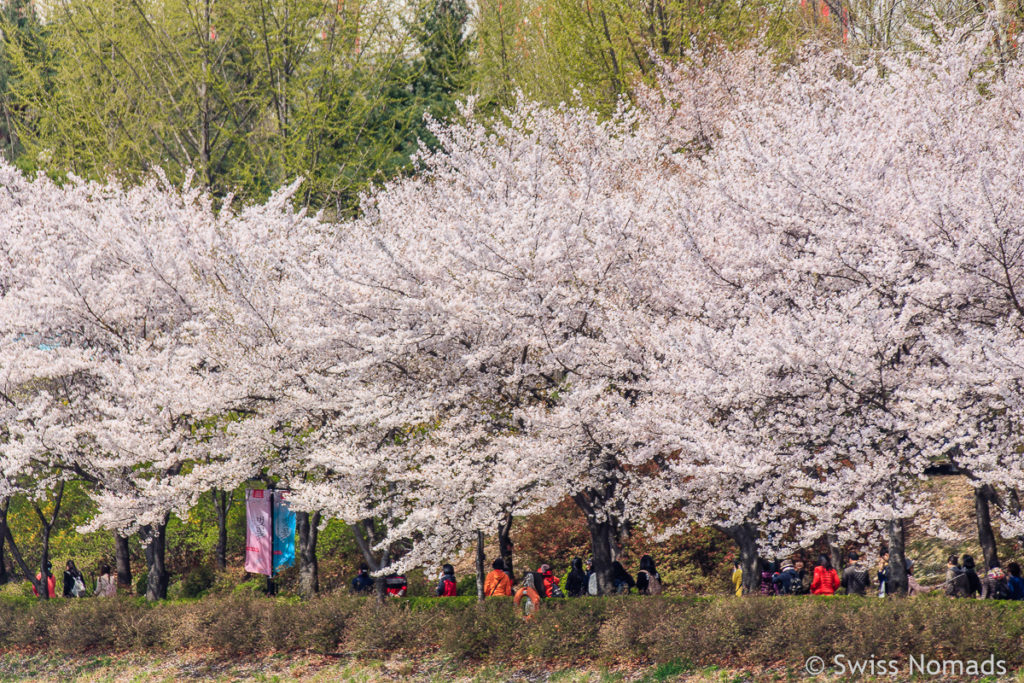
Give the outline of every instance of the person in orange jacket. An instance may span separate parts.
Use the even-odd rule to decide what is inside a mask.
[[[492,565],[492,571],[486,576],[484,584],[484,597],[501,596],[512,596],[512,591],[511,580],[506,572],[504,563],[501,558],[496,558]]]
[[[47,577],[48,597],[52,599],[56,597],[55,587],[56,583],[55,577],[52,573],[52,562],[47,562]],[[33,593],[38,597],[38,589],[34,583],[32,586]],[[37,582],[41,581],[41,573],[37,572],[36,579]]]

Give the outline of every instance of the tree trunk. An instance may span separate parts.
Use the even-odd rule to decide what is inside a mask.
[[[130,554],[129,541],[128,537],[115,532],[114,534],[115,546],[115,558],[117,582],[119,587],[130,594],[133,592],[132,577],[130,563]]]
[[[888,577],[886,581],[886,594],[903,596],[907,595],[908,585],[906,569],[905,538],[904,524],[902,518],[889,521],[889,537],[888,548],[889,554]]]
[[[611,594],[614,590],[612,579],[613,545],[613,531],[612,524],[607,521],[598,522],[588,515],[587,522],[591,537],[593,562],[593,570],[597,577],[597,591],[599,595]]]
[[[228,492],[218,489],[213,489],[212,495],[217,518],[217,542],[215,552],[215,562],[217,570],[226,570],[226,559],[227,535],[227,515],[230,504],[228,500]]]
[[[4,500],[0,508],[0,586],[7,583],[12,579],[7,568],[5,548],[6,542],[7,516],[9,504],[9,500]]]
[[[162,523],[154,525],[146,525],[140,528],[140,537],[144,545],[148,571],[146,599],[152,601],[166,599],[169,577],[165,564],[166,542],[166,530],[169,514],[164,514]]]
[[[38,588],[39,592],[40,599],[49,599],[48,577],[51,572],[47,569],[51,563],[49,556],[50,530],[44,526],[41,536],[42,549],[40,559],[40,569],[39,576],[41,576],[41,582]],[[54,591],[56,596],[56,582]]]
[[[718,528],[737,544],[739,549],[742,575],[742,589],[744,595],[757,594],[760,589],[760,558],[758,548],[759,531],[756,526],[748,522],[730,527],[720,527]]]
[[[372,573],[376,573],[386,566],[390,564],[390,552],[386,550],[378,555],[373,549],[377,542],[377,535],[373,518],[356,523],[350,526],[354,536],[356,543]],[[375,595],[379,604],[383,604],[386,595],[385,586],[385,577],[378,575],[375,579]]]
[[[513,543],[510,538],[510,532],[513,521],[512,513],[507,513],[505,517],[498,525],[498,532],[499,554],[505,566],[505,571],[509,576],[510,580],[515,584],[515,578],[513,566]]]
[[[1001,75],[1010,54],[1011,47],[1007,30],[1011,17],[1010,6],[1007,0],[994,0],[994,4],[996,25],[996,50],[998,59],[997,66]]]
[[[484,586],[485,576],[484,572],[485,566],[484,543],[484,533],[478,529],[477,534],[476,561],[476,583],[478,601],[482,602],[484,599]]]
[[[990,513],[990,502],[995,499],[995,492],[991,485],[985,484],[974,490],[977,525],[979,540],[983,554],[986,569],[995,566],[999,562],[994,533],[992,527]]]
[[[300,594],[307,598],[311,597],[319,592],[318,562],[316,550],[321,513],[317,511],[311,515],[306,512],[296,513],[299,542],[299,586]]]
[[[33,502],[32,506],[41,523],[41,547],[39,579],[37,589],[40,599],[45,600],[49,599],[48,579],[49,573],[48,568],[50,563],[49,550],[51,532],[59,514],[66,482],[61,481],[54,496],[54,509],[52,514],[48,519],[43,513],[38,504]],[[7,535],[13,549],[13,538],[8,527]]]
[[[826,538],[829,552],[829,556],[833,567],[838,573],[841,573],[843,565],[841,549],[839,543],[837,534],[831,533],[827,533]]]
[[[46,587],[46,577],[42,575],[38,581],[36,575],[30,569],[15,541],[8,525],[5,529],[7,544],[16,563],[21,570],[25,579],[31,583],[35,587],[40,599],[46,599],[41,596],[48,595],[48,591]]]
[[[615,498],[617,482],[614,476],[610,476],[600,487],[587,489],[573,495],[572,499],[584,514],[591,538],[593,565],[592,569],[597,578],[597,591],[600,596],[614,592],[612,563],[615,559],[616,550],[615,543],[617,529],[614,518],[611,514],[611,503]],[[613,474],[616,468],[614,459],[609,457],[600,469]]]

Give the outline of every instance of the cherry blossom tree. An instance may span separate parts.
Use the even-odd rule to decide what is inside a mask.
[[[7,227],[6,288],[0,315],[7,336],[1,364],[23,372],[25,354],[41,355],[52,366],[33,368],[35,379],[26,376],[21,386],[75,374],[99,377],[82,390],[81,400],[38,394],[52,406],[17,421],[36,430],[47,427],[44,419],[62,419],[53,400],[76,406],[76,417],[62,420],[73,432],[57,447],[51,437],[24,432],[4,449],[32,449],[27,461],[44,456],[61,458],[54,468],[75,473],[98,486],[94,496],[101,509],[91,525],[142,533],[150,566],[149,597],[156,598],[166,594],[167,574],[162,563],[168,514],[178,503],[179,491],[167,481],[192,455],[188,446],[191,420],[223,410],[225,397],[216,386],[199,343],[202,313],[192,292],[198,260],[214,226],[208,200],[186,188],[184,194],[171,191],[158,178],[134,190],[77,181],[58,186],[43,177],[27,180],[4,166],[3,210]],[[41,492],[53,486],[45,479],[36,485]]]
[[[928,521],[936,509],[917,485],[935,459],[950,458],[969,476],[978,492],[979,529],[988,561],[996,559],[987,504],[996,501],[1003,533],[1022,537],[1020,306],[1023,70],[1018,60],[993,61],[990,33],[940,30],[938,41],[920,35],[918,50],[849,56],[812,45],[790,64],[750,50],[665,69],[660,82],[604,120],[578,106],[546,108],[523,101],[489,121],[465,107],[459,121],[433,125],[438,150],[420,152],[418,174],[391,182],[364,197],[362,217],[336,226],[294,209],[288,186],[264,204],[215,210],[208,196],[155,179],[138,188],[27,178],[0,164],[0,450],[3,456],[0,496],[45,497],[72,476],[91,482],[99,511],[88,526],[144,535],[150,567],[150,597],[167,590],[162,554],[167,519],[198,503],[199,496],[259,478],[290,488],[300,516],[303,591],[316,592],[316,527],[329,519],[345,520],[375,574],[431,565],[506,527],[510,518],[572,499],[587,518],[600,590],[607,591],[620,537],[664,510],[719,529],[738,542],[748,591],[755,588],[758,560],[819,541],[889,543],[892,589],[904,588],[904,530],[907,520]]]

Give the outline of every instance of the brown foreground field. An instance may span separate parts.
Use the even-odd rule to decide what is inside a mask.
[[[495,683],[503,682],[542,683],[612,683],[678,681],[697,683],[735,683],[758,680],[790,680],[792,676],[785,671],[741,671],[707,667],[701,670],[677,664],[659,665],[582,666],[563,668],[549,668],[533,666],[458,664],[444,658],[430,657],[413,659],[402,657],[378,660],[344,659],[314,655],[279,655],[230,658],[185,654],[165,656],[133,655],[56,656],[39,654],[31,655],[8,654],[0,658],[0,681],[77,681],[93,683],[205,681],[259,681],[266,682],[289,681],[370,683],[380,681]]]
[[[1024,680],[1024,603],[945,598],[937,595],[910,599],[839,597],[678,598],[625,596],[550,601],[527,623],[505,598],[478,604],[471,598],[413,598],[378,605],[371,599],[332,595],[308,601],[236,595],[153,604],[131,599],[58,600],[43,604],[29,600],[0,599],[0,680],[167,681],[175,680],[528,681],[809,681],[808,658],[818,658],[826,680]],[[930,670],[913,670],[913,662],[926,662]]]

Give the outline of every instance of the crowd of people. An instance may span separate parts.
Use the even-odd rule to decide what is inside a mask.
[[[572,560],[569,571],[561,577],[555,575],[552,566],[544,562],[533,572],[527,572],[523,578],[523,584],[536,592],[540,598],[565,597],[578,597],[598,594],[597,580],[592,561],[588,561],[585,568],[582,558],[577,557]],[[613,592],[621,594],[635,592],[645,595],[659,595],[662,591],[662,581],[651,555],[644,555],[640,560],[638,572],[635,579],[618,560],[612,563],[612,579]],[[492,569],[485,577],[483,589],[485,597],[514,595],[514,583],[512,574],[508,571],[502,558],[496,558],[492,564]],[[452,564],[444,564],[434,592],[439,597],[458,596],[458,584]],[[367,565],[363,563],[351,583],[352,593],[363,594],[373,591],[374,583]],[[385,576],[385,590],[390,596],[401,597],[407,593],[407,583],[405,577],[400,575]]]
[[[89,593],[84,576],[73,560],[68,560],[63,573],[62,586],[62,596],[66,598],[73,598],[86,597]],[[103,565],[94,585],[93,595],[101,597],[111,597],[115,595],[117,590],[116,578],[112,575],[109,565]],[[52,563],[47,561],[46,574],[46,584],[49,598],[56,598],[56,579],[52,572]],[[36,578],[37,583],[42,583],[42,573],[37,571]],[[34,595],[39,596],[37,587],[33,584],[32,588]]]
[[[835,569],[829,555],[821,554],[810,571],[802,558],[780,561],[762,561],[760,569],[759,593],[763,595],[833,595],[841,591],[848,595],[866,596],[870,592],[884,598],[889,589],[889,554],[883,550],[872,569],[856,551],[848,554],[848,563],[841,574]],[[914,561],[907,559],[906,564],[908,595],[913,596],[941,590],[946,596],[1006,600],[1024,600],[1024,578],[1018,562],[1007,563],[1005,570],[995,561],[981,574],[973,555],[965,554],[948,558],[944,581],[938,585],[924,586],[914,577]],[[568,571],[560,578],[547,562],[523,576],[522,585],[535,590],[540,598],[598,595],[597,578],[591,562],[578,557],[572,560]],[[657,595],[663,592],[662,579],[651,556],[643,555],[635,577],[629,573],[620,561],[613,562],[611,576],[613,592],[620,594],[635,592],[644,595]],[[511,596],[515,593],[514,579],[501,558],[497,558],[484,579],[484,597]],[[72,560],[68,560],[63,573],[62,596],[68,598],[84,597],[89,594],[85,577]],[[91,591],[95,596],[112,597],[117,593],[117,581],[109,565],[103,565]],[[460,592],[452,564],[444,564],[434,592],[438,596],[456,596]],[[384,579],[385,592],[390,596],[401,597],[407,595],[408,583],[405,576],[393,573]],[[352,593],[363,594],[372,592],[375,583],[364,563],[351,583]],[[736,596],[743,594],[743,573],[739,562],[735,562],[731,579]],[[52,563],[47,563],[46,585],[50,599],[56,597],[57,581],[52,572]],[[37,572],[36,581],[41,584],[41,574]],[[33,585],[32,591],[38,596],[37,587]]]
[[[889,552],[882,551],[873,569],[865,563],[857,552],[849,552],[847,565],[840,576],[828,555],[820,555],[812,571],[808,571],[802,559],[775,562],[763,561],[760,569],[759,593],[763,595],[833,595],[842,590],[848,595],[864,596],[876,590],[879,597],[884,597],[890,588],[889,575]],[[910,597],[934,591],[941,591],[949,597],[976,597],[986,599],[1024,600],[1024,582],[1018,562],[1008,563],[1005,573],[998,562],[992,562],[984,576],[978,574],[976,562],[971,554],[964,554],[961,558],[954,554],[949,557],[944,581],[938,585],[924,586],[914,577],[914,561],[906,559],[907,592]],[[742,595],[743,574],[740,563],[735,562],[732,578],[735,595]]]

